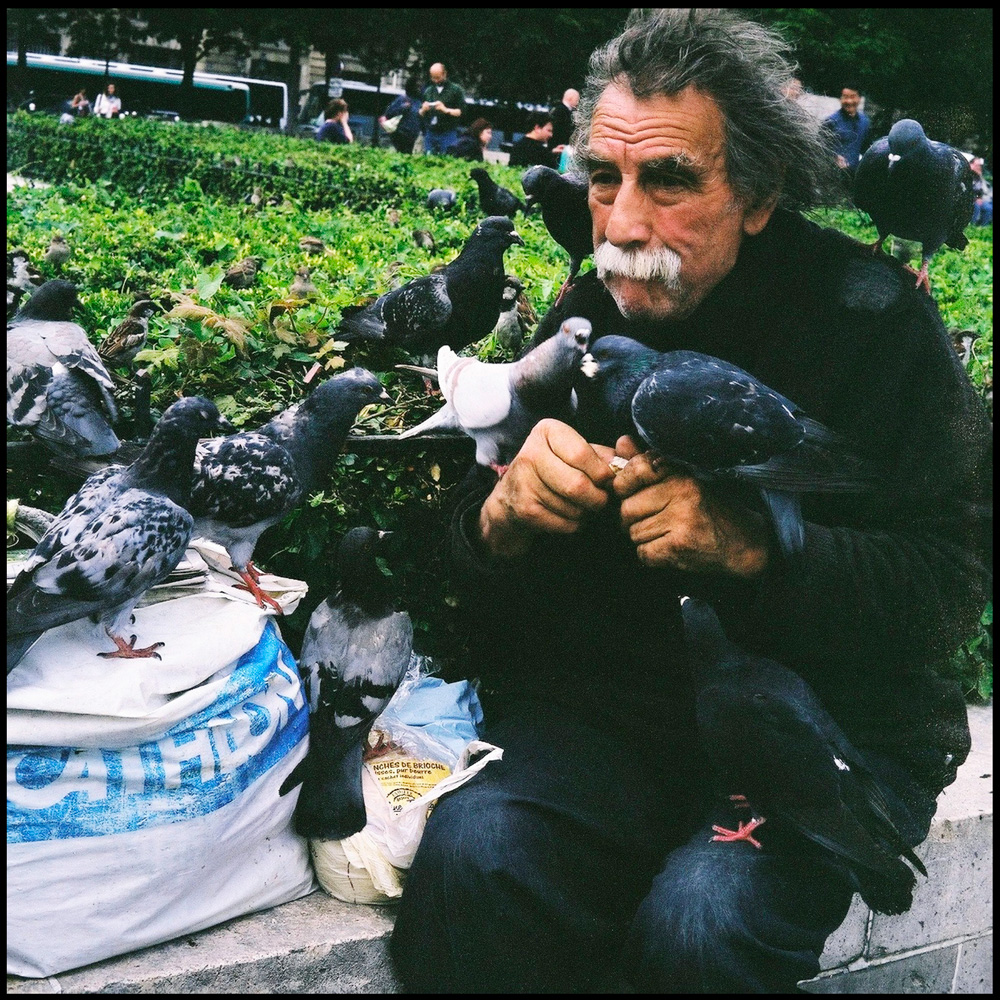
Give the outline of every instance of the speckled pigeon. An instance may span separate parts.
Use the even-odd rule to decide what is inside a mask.
[[[112,393],[114,382],[84,329],[69,318],[77,302],[77,290],[71,282],[57,279],[43,283],[18,311],[7,326],[7,423],[26,429],[59,455],[82,457],[107,455],[117,451],[120,442],[112,427],[118,416]]]
[[[294,815],[295,831],[306,838],[341,839],[363,830],[367,818],[362,787],[363,754],[372,725],[391,699],[404,676],[412,654],[413,629],[409,614],[397,609],[375,557],[387,533],[370,528],[354,528],[341,539],[337,559],[338,580],[334,593],[313,611],[303,642],[299,664],[308,689],[310,704],[309,752],[279,788],[282,796],[302,783]]]
[[[145,591],[168,576],[182,559],[192,533],[193,519],[187,509],[197,440],[232,428],[209,399],[190,396],[171,405],[159,420],[139,458],[129,466],[112,466],[95,473],[68,502],[41,539],[7,594],[7,668],[9,674],[43,631],[89,616],[115,644],[116,651],[96,654],[103,657],[159,657],[155,651],[163,642],[136,649],[136,636],[124,639],[134,608]]]
[[[898,829],[886,801],[886,795],[865,757],[850,741],[807,683],[798,674],[770,659],[751,655],[729,642],[711,605],[688,597],[681,602],[685,636],[694,675],[699,743],[711,766],[720,791],[747,805],[752,814],[734,830],[716,826],[715,842],[746,842],[759,848],[759,831],[765,822],[787,826],[831,853],[833,864],[841,865],[866,903],[875,911],[898,915],[910,907],[916,876],[900,855],[925,877],[926,869]]]
[[[260,607],[269,605],[281,614],[281,607],[261,590],[252,558],[258,539],[266,529],[288,515],[309,493],[319,488],[329,473],[359,411],[368,404],[391,399],[378,380],[369,370],[357,367],[334,376],[315,388],[305,399],[287,409],[256,431],[246,431],[202,443],[197,450],[189,509],[195,518],[194,536],[203,536],[225,547],[245,589],[255,597]]]
[[[854,199],[856,206],[869,214],[877,229],[879,238],[873,248],[878,252],[889,234],[919,242],[922,248],[922,264],[915,287],[923,286],[930,295],[928,268],[930,260],[943,245],[962,251],[968,242],[963,230],[971,222],[974,205],[974,175],[968,162],[960,151],[944,143],[929,140],[918,121],[903,118],[892,126],[888,135],[875,141],[861,158],[854,180]]]

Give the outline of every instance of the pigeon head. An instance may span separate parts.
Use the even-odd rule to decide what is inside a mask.
[[[345,372],[339,373],[322,383],[293,411],[295,420],[302,418],[315,421],[317,428],[322,426],[328,429],[335,426],[339,435],[341,426],[345,435],[361,410],[369,404],[393,401],[373,373],[361,367],[355,367]]]
[[[634,390],[646,375],[654,369],[661,357],[660,353],[631,338],[613,335],[600,337],[581,361],[580,371],[588,379],[611,384],[624,390],[630,387]]]
[[[693,666],[702,669],[715,665],[726,659],[730,652],[731,646],[714,609],[707,602],[689,597],[682,597],[681,602],[681,610],[686,647]]]
[[[522,283],[515,277],[511,275],[507,275],[505,279],[502,295],[502,299],[504,306],[503,311],[508,311],[513,307],[524,287]]]
[[[52,321],[71,321],[73,309],[79,304],[76,286],[72,283],[61,279],[55,279],[44,282],[19,311],[17,319],[34,319]]]
[[[526,196],[526,204],[529,209],[542,201],[553,183],[560,175],[555,169],[542,165],[536,165],[525,171],[521,178],[521,183]]]
[[[524,241],[517,232],[511,219],[506,216],[490,216],[479,223],[471,236],[479,240],[502,240],[505,246],[516,244],[524,247]]]
[[[233,433],[235,429],[229,420],[222,415],[214,403],[205,397],[193,396],[180,399],[167,408],[154,429],[153,434],[161,436],[168,434],[176,437],[192,437],[195,441],[222,433]]]
[[[341,596],[371,613],[375,611],[378,604],[386,599],[388,592],[388,573],[383,570],[384,560],[381,553],[385,551],[386,541],[392,534],[369,527],[355,527],[346,533],[338,546],[336,564]]]
[[[927,141],[926,135],[921,125],[913,119],[902,119],[894,124],[891,128],[888,135],[888,142],[890,153],[898,156],[904,156],[921,148]]]
[[[477,184],[489,186],[495,183],[484,168],[472,168],[469,175]]]

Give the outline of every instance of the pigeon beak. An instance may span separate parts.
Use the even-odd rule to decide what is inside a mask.
[[[216,425],[221,433],[230,434],[236,432],[236,428],[228,419],[221,415],[220,415]]]
[[[383,388],[378,398],[389,402],[393,402],[392,396]]]
[[[888,169],[892,170],[893,166],[901,159],[900,155],[896,154],[889,153],[887,157],[888,161]]]
[[[510,235],[512,242],[522,246],[525,246],[524,240],[521,237],[516,230],[513,230]]]
[[[532,210],[537,203],[536,199],[530,195],[525,195],[525,205],[529,212]]]
[[[600,368],[599,364],[594,358],[592,354],[588,353],[582,358],[580,369],[583,375],[588,378],[593,378],[597,376]]]

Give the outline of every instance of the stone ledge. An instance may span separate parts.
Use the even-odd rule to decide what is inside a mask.
[[[802,984],[805,991],[820,993],[992,993],[992,706],[969,709],[974,746],[955,783],[944,791],[929,838],[918,850],[932,876],[919,884],[911,911],[895,918],[871,913],[857,898],[841,928],[831,937],[823,954],[821,976]],[[291,903],[232,920],[209,930],[46,979],[8,978],[8,993],[394,993],[401,992],[386,951],[393,923],[393,908],[343,903],[318,891]]]

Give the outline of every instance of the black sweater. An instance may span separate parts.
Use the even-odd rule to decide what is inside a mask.
[[[660,350],[693,349],[737,363],[845,437],[879,466],[888,485],[875,497],[803,497],[806,537],[805,559],[796,569],[774,559],[766,575],[752,582],[642,567],[619,523],[616,503],[573,536],[539,537],[527,558],[512,564],[488,559],[479,544],[474,520],[496,477],[490,470],[473,470],[461,488],[453,528],[453,552],[475,628],[475,666],[497,713],[509,696],[535,695],[573,705],[623,731],[652,726],[662,739],[688,742],[693,723],[677,596],[687,593],[712,601],[732,641],[795,669],[811,684],[853,740],[897,759],[909,775],[897,790],[929,822],[934,798],[967,755],[970,737],[959,685],[939,678],[933,666],[971,635],[991,591],[992,435],[987,413],[950,344],[936,307],[894,260],[789,213],[777,212],[760,236],[745,239],[735,267],[689,318],[674,322],[625,321],[592,271],[577,281],[558,312],[546,315],[534,340],[550,336],[565,316],[584,315],[594,324],[594,339],[609,332],[630,335]]]

